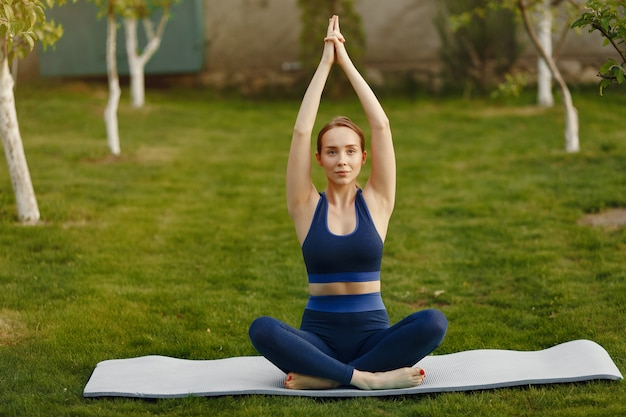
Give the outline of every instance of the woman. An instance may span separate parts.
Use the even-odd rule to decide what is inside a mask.
[[[386,389],[416,386],[425,379],[425,370],[412,366],[439,346],[447,330],[447,319],[437,310],[427,310],[415,313],[391,327],[380,293],[380,265],[384,242],[395,199],[395,159],[389,122],[375,95],[352,63],[346,51],[336,15],[330,19],[321,60],[305,94],[295,123],[288,163],[286,181],[288,211],[293,220],[308,272],[310,297],[299,330],[270,317],[260,317],[253,322],[249,332],[252,343],[259,352],[287,374],[284,384],[289,389],[326,389],[344,385],[365,389]],[[310,140],[322,93],[331,68],[336,63],[342,68],[360,100],[371,129],[371,176],[362,190],[358,187],[357,177],[367,158],[362,131],[346,117],[338,117],[325,126],[318,135],[316,161],[325,171],[328,183],[325,193],[319,193],[311,181]]]

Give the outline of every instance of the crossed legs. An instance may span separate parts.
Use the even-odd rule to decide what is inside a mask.
[[[425,378],[424,370],[412,366],[435,349],[442,341],[447,328],[447,321],[441,313],[435,310],[424,310],[411,315],[391,327],[374,332],[356,351],[352,361],[339,361],[337,352],[325,341],[313,332],[296,329],[271,317],[261,317],[255,320],[250,327],[250,337],[253,344],[260,353],[286,373],[285,387],[295,389],[325,389],[345,385],[351,385],[363,389],[378,389],[405,388],[420,384]]]

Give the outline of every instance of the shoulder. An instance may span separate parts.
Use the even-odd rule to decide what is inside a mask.
[[[309,198],[297,205],[289,207],[289,213],[293,222],[299,242],[302,245],[307,235],[317,209],[325,198],[324,193],[311,194]]]

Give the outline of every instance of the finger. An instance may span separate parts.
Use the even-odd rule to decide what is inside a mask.
[[[343,42],[335,35],[330,35],[332,36],[327,36],[324,40],[325,42],[332,43],[336,45],[337,45]]]
[[[338,39],[340,42],[345,43],[345,39],[343,35],[341,34],[339,24],[339,16],[335,16],[335,22],[334,27],[333,29],[336,34]]]
[[[330,38],[336,39],[337,41],[341,43],[345,43],[345,38],[340,34],[333,33],[332,35],[328,36],[327,37],[325,40],[327,39],[330,40]]]
[[[330,18],[329,19],[329,23],[327,31],[327,35],[331,35],[334,29],[334,18],[332,17]]]

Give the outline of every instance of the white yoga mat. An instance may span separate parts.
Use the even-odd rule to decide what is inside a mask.
[[[169,398],[193,396],[214,396],[256,394],[322,397],[350,397],[404,395],[440,392],[477,390],[526,385],[575,382],[599,379],[620,380],[624,378],[604,348],[590,340],[576,340],[538,351],[484,350],[473,350],[444,355],[429,356],[414,365],[426,369],[426,378],[423,384],[413,388],[382,390],[361,390],[349,387],[326,390],[289,390],[282,387],[285,374],[261,356],[236,357],[216,360],[189,360],[160,356],[146,356],[134,358],[108,360],[98,363],[84,390],[84,397],[108,397]]]

